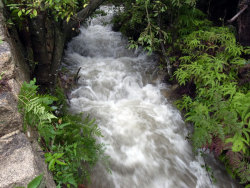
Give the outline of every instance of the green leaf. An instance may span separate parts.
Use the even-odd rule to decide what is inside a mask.
[[[28,15],[31,11],[31,9],[27,10],[25,14]]]
[[[33,14],[36,18],[37,15],[37,12],[34,8],[33,13]]]
[[[70,16],[68,16],[66,20],[66,22],[69,22],[70,18]]]
[[[55,167],[54,167],[56,160],[57,159],[52,159],[49,164],[49,170],[53,171]]]
[[[21,9],[18,13],[18,15],[20,18],[22,14],[22,10]]]
[[[38,188],[38,187],[40,184],[43,178],[43,174],[40,175],[35,178],[28,184],[27,188]]]
[[[67,165],[67,164],[61,161],[57,160],[56,159],[56,163],[60,165]]]
[[[56,153],[52,156],[56,159],[60,158],[65,154],[63,153]]]

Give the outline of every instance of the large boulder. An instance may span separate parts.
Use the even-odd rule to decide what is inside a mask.
[[[51,176],[47,171],[47,166],[41,156],[43,156],[43,152],[34,150],[34,149],[28,140],[25,134],[21,133],[17,131],[0,138],[0,188],[11,188],[17,186],[24,186],[26,187],[29,182],[37,176],[44,173],[44,176],[41,187],[45,187],[52,188],[56,187],[54,182]]]

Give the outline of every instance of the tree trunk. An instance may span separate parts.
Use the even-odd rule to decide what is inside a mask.
[[[68,24],[65,20],[64,23],[65,38],[66,36],[67,40],[70,35],[70,32],[72,32],[72,28],[79,27],[80,23],[82,22],[98,8],[105,0],[91,0],[86,8],[79,12],[77,14],[74,20],[73,18]]]
[[[78,28],[80,24],[98,8],[105,0],[90,0],[89,5],[74,16],[72,18],[69,22],[63,21],[59,22],[55,22],[53,19],[49,18],[47,12],[39,12],[35,18],[27,20],[28,23],[23,23],[23,30],[16,27],[20,38],[23,39],[23,46],[26,48],[24,53],[26,57],[27,61],[32,69],[31,63],[35,64],[35,68],[33,74],[37,79],[38,84],[48,87],[54,84],[56,79],[57,74],[60,66],[64,48],[66,42],[70,40],[74,35],[72,35],[72,28]],[[27,45],[27,41],[30,41],[31,45]]]
[[[225,24],[226,22],[226,20],[228,20],[234,16],[237,12],[237,8],[238,2],[239,0],[201,0],[197,1],[197,7],[205,13],[208,14],[209,19],[211,19],[215,24],[220,25]]]
[[[35,71],[35,77],[37,77],[37,81],[40,83],[45,83],[49,82],[50,66],[50,62],[48,54],[47,46],[47,42],[46,38],[47,32],[45,27],[46,15],[45,13],[41,13],[36,17],[34,18],[29,21],[29,30],[31,38],[34,57],[34,62],[38,63],[36,68]]]
[[[53,86],[56,81],[57,75],[58,75],[59,69],[61,62],[62,57],[65,44],[66,39],[64,33],[59,29],[61,28],[57,27],[55,28],[54,37],[54,46],[52,60],[51,66],[50,70],[52,78],[51,76],[51,79],[52,84]]]
[[[246,5],[248,5],[248,8],[239,16],[238,21],[238,38],[240,43],[245,46],[250,46],[250,0],[240,0],[239,2],[238,9],[240,10]]]

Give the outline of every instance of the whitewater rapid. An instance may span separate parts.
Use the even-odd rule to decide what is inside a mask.
[[[193,154],[191,145],[186,139],[188,131],[179,111],[162,95],[161,91],[169,89],[167,85],[158,80],[153,77],[157,71],[157,65],[154,56],[149,56],[141,50],[131,51],[127,49],[128,41],[118,32],[113,32],[111,24],[103,24],[111,20],[112,15],[110,10],[107,16],[98,17],[91,20],[87,27],[80,27],[80,34],[69,43],[65,55],[64,66],[67,66],[72,72],[76,72],[81,66],[79,83],[78,87],[72,91],[70,98],[72,112],[85,112],[95,119],[101,129],[103,137],[98,140],[106,145],[106,154],[110,156],[110,164],[111,174],[107,173],[101,161],[93,171],[91,188],[198,188],[213,187],[228,188],[237,186],[230,179],[219,170],[216,184],[212,184],[207,172],[201,165],[204,165],[203,159],[199,156]]]

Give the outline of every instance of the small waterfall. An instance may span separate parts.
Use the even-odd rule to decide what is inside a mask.
[[[128,41],[118,32],[113,32],[110,25],[103,24],[103,22],[108,22],[112,17],[112,9],[107,16],[98,17],[91,20],[88,27],[81,27],[79,36],[75,37],[68,45],[65,57],[65,65],[75,73],[81,66],[79,83],[79,87],[71,92],[71,109],[75,112],[86,112],[92,117],[97,119],[97,122],[102,132],[103,136],[99,141],[106,144],[106,154],[110,156],[110,166],[112,174],[108,173],[100,162],[94,170],[92,177],[92,184],[88,187],[95,188],[216,188],[226,188],[237,187],[227,175],[225,175],[221,169],[217,169],[215,173],[217,180],[217,184],[212,184],[207,172],[201,165],[204,163],[202,158],[193,154],[191,144],[185,139],[188,132],[179,111],[172,106],[165,97],[161,94],[161,90],[168,89],[167,85],[160,82],[152,82],[151,76],[155,71],[157,66],[153,56],[149,57],[145,52],[139,50],[135,52],[127,50]],[[107,10],[108,6],[101,9]]]

